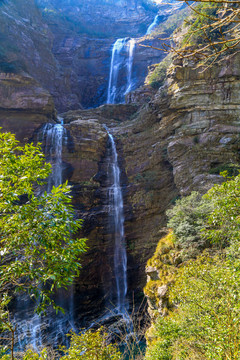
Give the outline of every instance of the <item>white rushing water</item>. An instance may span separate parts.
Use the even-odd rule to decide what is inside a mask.
[[[47,187],[47,192],[50,192],[53,186],[57,187],[63,183],[62,174],[63,167],[62,160],[62,149],[67,137],[66,130],[62,124],[55,124],[47,123],[44,127],[42,132],[42,136],[44,143],[44,149],[45,155],[47,159],[52,165],[52,172],[49,177]]]
[[[134,39],[130,39],[128,42],[128,59],[127,70],[128,68],[127,77],[127,88],[124,94],[125,95],[129,92],[130,92],[133,86],[132,73],[133,61],[134,57],[135,41]]]
[[[120,169],[118,163],[118,156],[114,139],[112,135],[106,127],[108,134],[111,147],[111,163],[110,163],[108,176],[110,177],[111,185],[109,189],[109,209],[111,217],[113,217],[115,242],[114,247],[114,266],[116,301],[114,310],[119,314],[123,315],[126,313],[127,303],[126,297],[127,293],[127,257],[125,244],[124,221],[123,201],[122,190],[120,182]]]
[[[33,314],[30,320],[26,320],[26,314],[27,308],[24,312],[24,307],[29,305],[29,301],[28,303],[27,301],[22,310],[23,311],[22,315],[20,312],[20,314],[23,318],[24,319],[19,318],[19,312],[18,314],[14,319],[15,322],[17,326],[16,329],[15,333],[15,337],[17,340],[17,346],[18,350],[23,351],[24,351],[26,345],[29,344],[35,349],[37,349],[42,346],[42,335],[41,331],[42,331],[41,317],[36,313]]]
[[[132,75],[133,62],[135,45],[135,39],[123,38],[121,39],[117,39],[113,45],[111,59],[108,88],[107,101],[108,104],[113,104],[117,102],[124,102],[124,95],[131,90],[133,86]],[[126,78],[125,83],[122,83],[122,78]],[[121,71],[121,76],[119,75]]]
[[[157,15],[156,15],[153,22],[151,23],[147,30],[146,35],[152,34],[151,33],[158,24],[158,20],[159,16]]]

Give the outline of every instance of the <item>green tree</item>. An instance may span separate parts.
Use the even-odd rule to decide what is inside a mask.
[[[70,346],[69,349],[63,348],[65,355],[60,359],[63,360],[98,360],[118,360],[122,358],[122,354],[118,351],[116,346],[108,343],[108,334],[106,333],[101,328],[96,331],[89,330],[79,335],[72,333],[71,336]]]
[[[44,311],[48,305],[53,305],[57,310],[51,295],[57,288],[70,286],[79,271],[80,265],[79,258],[86,249],[85,239],[78,239],[74,235],[81,226],[81,220],[76,219],[71,203],[70,188],[66,183],[57,188],[53,187],[51,193],[45,193],[41,196],[36,196],[36,190],[44,184],[44,180],[48,177],[51,171],[51,166],[46,162],[39,146],[33,146],[32,144],[20,145],[13,135],[9,133],[0,133],[0,258],[1,262],[0,269],[0,293],[2,298],[0,312],[0,322],[3,327],[11,326],[6,317],[6,294],[21,291],[27,291],[32,298],[38,299],[38,311]]]
[[[238,244],[240,239],[240,174],[233,179],[229,180],[220,185],[215,185],[204,197],[205,201],[210,201],[213,205],[213,210],[210,214],[208,218],[208,225],[204,231],[204,236],[208,237],[211,242],[224,246],[235,243]]]

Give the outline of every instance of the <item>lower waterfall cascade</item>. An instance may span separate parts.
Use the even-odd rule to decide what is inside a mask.
[[[53,186],[57,187],[63,183],[62,170],[63,170],[62,161],[62,146],[66,143],[67,135],[66,130],[62,124],[55,124],[47,123],[43,128],[42,133],[42,137],[44,152],[47,159],[52,165],[52,172],[48,179],[47,188],[47,192],[50,192]]]
[[[123,315],[125,314],[128,308],[128,303],[126,298],[128,285],[127,284],[127,256],[125,243],[124,220],[123,198],[121,185],[120,182],[120,170],[118,162],[118,156],[116,146],[113,135],[110,133],[108,128],[106,127],[109,139],[111,155],[110,157],[111,161],[108,170],[108,177],[110,181],[109,194],[109,217],[112,218],[114,237],[114,265],[115,285],[115,289],[113,291],[116,295],[113,304],[114,307],[113,312]]]
[[[127,256],[125,242],[123,197],[120,179],[121,174],[120,170],[116,145],[114,138],[109,129],[105,126],[108,136],[108,146],[110,155],[108,161],[107,176],[109,185],[107,191],[107,213],[112,230],[112,245],[114,249],[112,268],[113,280],[111,292],[112,293],[110,313],[105,317],[120,316],[126,323],[129,328],[129,324],[127,291],[128,287],[127,280]],[[17,311],[13,321],[18,325],[16,333],[16,348],[22,352],[29,343],[34,349],[38,350],[48,342],[48,335],[51,339],[51,345],[58,347],[59,343],[67,345],[66,334],[71,330],[78,331],[77,321],[75,320],[74,285],[67,290],[61,289],[56,293],[54,297],[58,306],[60,306],[65,310],[65,314],[59,313],[56,315],[52,309],[46,317],[39,315],[34,311],[35,307],[33,302],[25,296],[18,296],[15,301]],[[52,172],[49,177],[44,191],[50,192],[53,186],[58,187],[63,181],[63,169],[62,154],[63,146],[67,144],[67,132],[62,124],[56,124],[46,123],[40,131],[37,138],[39,142],[42,142],[42,147],[48,162],[52,163]],[[102,312],[107,311],[103,307]]]

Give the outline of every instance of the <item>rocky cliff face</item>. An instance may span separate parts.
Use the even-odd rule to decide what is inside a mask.
[[[28,76],[0,73],[0,127],[2,127],[4,131],[10,131],[16,134],[17,139],[22,142],[26,142],[32,140],[35,133],[44,123],[52,121],[56,118],[54,103],[52,98],[49,93],[40,86],[35,80]]]
[[[76,0],[71,2],[50,0],[20,0],[12,1],[0,3],[0,42],[1,56],[0,71],[5,72],[12,72],[23,75],[26,73],[35,79],[53,96],[56,108],[60,111],[98,106],[106,102],[111,58],[112,44],[120,37],[139,37],[144,35],[149,24],[153,21],[157,8],[146,5],[144,1],[137,0],[125,2]],[[134,87],[143,84],[146,75],[148,66],[161,60],[164,54],[156,50],[137,46],[135,52],[133,68]],[[148,44],[159,46],[159,40],[147,40]]]
[[[84,219],[83,235],[88,237],[89,250],[83,261],[83,268],[75,288],[78,319],[82,324],[96,317],[104,306],[114,277],[111,263],[113,256],[113,244],[108,230],[107,201],[107,188],[108,144],[106,131],[102,124],[107,124],[116,139],[124,198],[125,228],[128,259],[128,297],[132,297],[133,292],[140,294],[145,282],[144,268],[147,260],[153,253],[162,233],[162,228],[166,223],[165,210],[173,203],[177,196],[189,194],[193,189],[203,193],[215,183],[222,181],[218,169],[239,163],[239,89],[240,83],[239,54],[225,62],[221,68],[211,68],[204,72],[192,69],[191,63],[175,61],[169,72],[167,85],[154,94],[144,87],[128,97],[129,104],[107,105],[94,109],[70,111],[63,115],[68,136],[63,152],[64,176],[73,186],[74,206],[79,217]],[[28,3],[29,16],[24,19],[23,8],[24,0],[13,3],[7,2],[0,7],[2,32],[7,32],[6,15],[11,23],[11,31],[8,38],[11,43],[16,36],[18,45],[25,39],[19,52],[22,63],[21,75],[0,75],[0,124],[4,129],[14,131],[22,142],[36,137],[37,130],[45,123],[55,119],[53,100],[46,88],[52,93],[60,109],[76,108],[81,103],[88,107],[94,97],[97,105],[106,94],[106,76],[110,60],[110,47],[113,37],[106,40],[76,29],[74,24],[69,35],[70,23],[63,15],[67,2],[62,3],[62,17],[58,14],[56,22],[51,16],[55,8],[45,9],[43,21],[33,1]],[[119,1],[119,11],[123,12],[139,3]],[[152,281],[159,270],[153,267],[148,271]],[[136,61],[144,63],[144,56],[137,50]],[[95,2],[85,1],[86,8],[79,5],[79,13]],[[39,82],[23,73],[24,65],[28,72],[33,74]],[[162,288],[159,293],[165,301],[166,289]],[[131,31],[139,31],[136,23]],[[145,14],[143,8],[138,8],[140,14]],[[38,67],[45,58],[43,69]],[[35,37],[37,38],[36,47],[32,46]],[[86,86],[86,76],[90,80]],[[57,4],[52,0],[52,7]],[[14,10],[14,17],[9,16]],[[137,100],[138,104],[130,103]],[[116,36],[122,35],[116,31]],[[50,49],[53,44],[53,54]],[[11,52],[8,47],[8,57]]]
[[[204,72],[193,70],[190,63],[175,60],[174,64],[169,72],[168,86],[166,90],[159,91],[152,103],[155,110],[160,108],[159,115],[161,119],[159,130],[168,137],[167,146],[167,156],[173,167],[174,181],[181,195],[187,195],[194,190],[204,193],[214,184],[222,182],[223,178],[218,174],[224,170],[230,170],[239,166],[240,156],[239,150],[240,146],[239,135],[240,124],[239,119],[239,85],[240,73],[238,65],[239,61],[239,55],[225,59],[221,68],[212,67]],[[168,285],[173,279],[179,265],[182,261],[172,240],[172,234],[160,239],[155,255],[148,261],[146,269],[147,277],[147,284],[145,288],[145,293],[148,299],[148,309],[153,321],[158,314],[165,315],[168,311]],[[149,343],[152,339],[152,326],[147,335]],[[166,99],[168,109],[163,106],[163,93]],[[169,134],[165,133],[168,128]]]
[[[88,237],[89,250],[84,259],[82,272],[75,288],[78,319],[81,323],[96,317],[100,309],[104,309],[105,302],[110,292],[114,275],[111,265],[114,250],[108,230],[107,197],[107,182],[108,150],[107,133],[102,124],[107,124],[116,139],[124,198],[125,228],[128,259],[128,295],[131,299],[133,291],[139,295],[145,283],[144,269],[147,260],[153,253],[157,244],[163,233],[161,228],[166,224],[165,211],[180,194],[187,195],[193,190],[204,192],[215,183],[222,181],[219,171],[222,167],[239,163],[239,104],[238,91],[240,74],[237,66],[239,59],[238,55],[227,62],[221,69],[212,68],[203,73],[190,69],[189,64],[175,63],[169,72],[168,86],[160,89],[150,102],[142,106],[133,104],[123,105],[106,105],[96,109],[72,111],[63,114],[68,135],[68,144],[64,147],[63,160],[65,165],[64,176],[73,186],[74,205],[79,217],[84,219],[83,235]],[[9,103],[2,98],[1,106],[5,119],[1,124],[5,130],[16,130],[20,139],[30,138],[40,125],[52,118],[53,108],[50,96],[39,87],[32,79],[14,76],[2,76],[0,89],[2,96],[8,94]],[[24,116],[25,122],[22,128],[23,112],[30,114],[29,118]],[[159,270],[150,269],[149,278]],[[134,98],[142,98],[140,89]],[[17,124],[21,117],[21,131]],[[14,120],[7,118],[14,113]],[[14,91],[18,83],[18,92]],[[12,110],[6,113],[4,109]],[[12,89],[10,83],[15,84]]]
[[[202,73],[197,70],[192,70],[189,64],[175,62],[169,72],[168,85],[160,89],[156,95],[148,94],[153,99],[146,104],[106,105],[95,109],[72,111],[63,114],[69,142],[64,146],[63,159],[64,165],[64,178],[69,180],[73,186],[74,206],[79,217],[84,219],[83,235],[88,237],[89,250],[83,261],[83,269],[75,287],[75,292],[77,308],[76,312],[79,322],[83,324],[97,316],[106,303],[114,276],[111,264],[113,256],[113,243],[108,229],[107,196],[108,136],[102,124],[107,124],[116,139],[124,198],[125,228],[128,259],[128,295],[131,299],[133,291],[139,296],[145,283],[144,269],[147,260],[153,253],[157,244],[163,233],[162,228],[165,224],[165,211],[174,201],[179,194],[188,194],[193,190],[198,190],[203,193],[215,183],[223,180],[218,172],[220,168],[239,163],[239,85],[240,73],[238,68],[239,54],[225,62],[221,69],[213,68]],[[53,103],[50,95],[34,80],[26,76],[1,74],[0,79],[1,108],[0,117],[2,129],[14,131],[22,142],[36,137],[36,133],[42,124],[55,118]],[[143,89],[143,98],[140,90],[128,99],[144,98],[146,89]],[[155,276],[159,269],[152,267],[148,272],[150,279]],[[158,290],[165,300],[165,288]]]
[[[215,183],[223,181],[218,171],[232,164],[238,165],[239,161],[239,105],[238,90],[239,84],[238,55],[224,65],[222,69],[213,68],[203,73],[191,69],[188,64],[182,64],[175,62],[169,74],[168,86],[159,90],[152,101],[138,109],[124,105],[112,105],[93,110],[88,110],[68,113],[63,116],[71,127],[76,121],[83,121],[91,127],[92,122],[95,128],[100,124],[107,123],[116,138],[122,172],[122,184],[124,193],[125,213],[125,225],[128,259],[128,269],[129,297],[134,290],[139,294],[145,282],[144,268],[147,260],[153,253],[157,243],[164,233],[162,229],[166,222],[165,211],[175,200],[177,196],[189,194],[193,189],[204,193]],[[93,215],[80,213],[86,220],[87,236],[91,239],[101,239],[102,245],[85,256],[88,265],[91,257],[93,270],[99,267],[99,251],[109,252],[108,236],[100,224],[106,224],[106,213],[104,216],[104,178],[105,174],[104,169],[106,142],[101,152],[101,161],[97,160],[99,165],[98,170],[89,165],[86,167],[93,170],[91,178],[99,183],[99,188],[91,200]],[[104,295],[104,269],[102,277],[98,282],[99,287]],[[90,136],[86,134],[89,147],[95,146]],[[158,270],[152,269],[149,273],[150,280]],[[88,275],[94,273],[88,266]],[[84,204],[80,197],[78,203]],[[99,201],[96,206],[94,199]],[[91,286],[89,282],[86,287]]]

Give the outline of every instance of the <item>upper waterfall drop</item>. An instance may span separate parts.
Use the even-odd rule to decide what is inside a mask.
[[[107,104],[111,104],[124,102],[124,95],[131,90],[133,86],[132,75],[133,62],[135,45],[135,39],[123,38],[121,39],[117,39],[113,45],[112,52],[110,69],[109,78],[107,100]],[[124,56],[124,51],[127,52],[127,63],[126,60],[126,56]],[[122,81],[125,77],[127,81]],[[122,72],[122,76],[120,76],[120,72]]]
[[[115,43],[113,45],[112,51],[111,62],[109,78],[108,90],[107,103],[110,104],[115,102],[117,86],[118,74],[121,63],[120,57],[120,53],[124,46],[126,42],[126,41],[125,37],[124,39],[117,39]]]
[[[157,14],[154,19],[154,20],[150,25],[147,30],[146,35],[149,35],[154,29],[158,24],[159,15]]]

